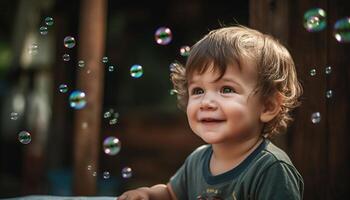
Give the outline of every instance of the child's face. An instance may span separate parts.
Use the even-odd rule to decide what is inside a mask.
[[[260,120],[260,114],[263,108],[260,98],[259,93],[256,94],[253,92],[256,87],[257,81],[257,71],[251,63],[245,62],[239,70],[238,65],[230,65],[222,78],[215,82],[219,74],[212,71],[212,67],[202,74],[194,73],[190,79],[188,87],[189,97],[187,108],[187,115],[190,127],[194,132],[206,142],[210,144],[214,144],[232,142],[260,135],[262,124]]]

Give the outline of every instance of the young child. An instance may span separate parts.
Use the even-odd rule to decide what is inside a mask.
[[[151,199],[206,200],[230,199],[237,200],[261,199],[266,200],[303,199],[303,179],[285,152],[270,142],[269,138],[285,130],[291,119],[289,112],[299,104],[297,99],[303,91],[297,79],[294,63],[287,49],[272,37],[243,26],[221,28],[212,31],[194,45],[187,60],[185,68],[179,65],[172,69],[171,79],[178,94],[179,106],[186,110],[189,124],[194,133],[208,144],[200,147],[190,154],[181,167],[170,180],[167,185],[161,184],[149,188],[145,187],[125,192],[117,200]]]

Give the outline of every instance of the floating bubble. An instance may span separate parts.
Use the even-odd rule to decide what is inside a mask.
[[[109,62],[108,61],[108,56],[107,58],[106,56],[102,58],[102,62],[105,63]]]
[[[84,92],[77,90],[76,90],[72,92],[69,97],[70,106],[75,109],[83,109],[81,108],[85,107],[86,103],[87,103],[85,98],[86,96]]]
[[[188,46],[182,46],[180,49],[180,55],[184,57],[185,57],[189,56],[190,52],[190,47]]]
[[[114,66],[110,65],[108,68],[109,73],[110,72],[113,72],[114,70]]]
[[[29,132],[25,131],[21,131],[18,135],[18,140],[23,144],[29,144],[31,141],[31,136]]]
[[[103,178],[106,179],[110,178],[110,173],[108,171],[104,171],[103,174]]]
[[[105,139],[103,143],[103,148],[105,153],[112,156],[118,154],[121,149],[121,145],[120,140],[115,137],[111,136],[106,138]]]
[[[123,178],[131,178],[132,176],[132,169],[129,167],[124,167],[121,172]]]
[[[317,75],[316,74],[316,69],[311,69],[310,71],[310,75],[313,76]]]
[[[332,90],[328,90],[327,92],[326,90],[326,98],[332,98],[333,96],[333,91]]]
[[[130,69],[130,73],[133,78],[138,78],[142,76],[143,74],[143,69],[141,65],[138,65],[137,64],[133,65]]]
[[[70,55],[68,54],[63,54],[62,58],[64,59],[62,60],[66,62],[70,60]]]
[[[113,114],[115,118],[118,118],[119,116],[119,114],[120,113],[116,112]]]
[[[166,45],[170,43],[172,39],[172,33],[170,29],[166,27],[161,27],[157,29],[155,33],[155,39],[158,44],[162,45]]]
[[[48,28],[45,26],[41,26],[39,29],[41,35],[47,35],[48,31]]]
[[[179,92],[175,89],[171,89],[170,91],[170,95],[174,95],[178,93]]]
[[[321,116],[320,112],[316,112],[311,115],[311,119],[312,123],[314,123],[315,124],[320,122],[321,120]]]
[[[329,66],[325,68],[325,72],[326,74],[330,74],[332,71],[332,70],[331,66]]]
[[[304,13],[304,26],[307,31],[311,32],[315,32],[322,31],[326,26],[326,13],[323,9],[319,8],[313,8],[315,9],[311,9]]]
[[[38,45],[35,43],[34,43],[30,45],[28,51],[30,55],[36,55],[38,52]]]
[[[110,118],[109,124],[112,125],[116,124],[118,120],[116,119],[118,118],[112,118],[111,120]]]
[[[174,72],[176,68],[176,66],[177,68],[179,64],[175,62],[171,63],[169,66],[169,70],[172,72]]]
[[[110,111],[106,111],[104,114],[104,118],[108,118],[111,117],[112,113]]]
[[[45,20],[45,24],[48,26],[52,26],[54,23],[54,21],[52,17],[46,17]]]
[[[66,93],[68,90],[68,86],[65,84],[60,84],[59,87],[59,91],[62,93]]]
[[[66,36],[64,39],[64,46],[67,48],[73,48],[76,44],[74,37],[70,36]]]
[[[97,176],[97,172],[95,170],[92,174],[92,176],[96,177]]]
[[[78,66],[81,68],[83,68],[85,66],[85,62],[83,60],[79,60],[78,62]]]
[[[90,165],[88,165],[87,168],[88,171],[91,171],[92,170],[92,166]]]
[[[345,17],[347,18],[344,18],[337,20],[334,26],[334,36],[337,41],[341,43],[345,43],[350,42],[350,17]]]
[[[13,120],[17,120],[19,115],[18,114],[17,112],[11,112],[10,115],[10,119]]]

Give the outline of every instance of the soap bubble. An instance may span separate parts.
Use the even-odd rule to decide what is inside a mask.
[[[62,58],[64,59],[62,60],[66,62],[70,60],[70,55],[68,54],[63,54]]]
[[[60,84],[59,87],[59,91],[62,93],[66,93],[68,90],[68,86],[65,84]]]
[[[314,112],[316,113],[312,113],[311,118],[312,123],[314,123],[315,124],[320,122],[321,120],[321,116],[320,112]]]
[[[312,32],[318,32],[323,30],[326,26],[326,13],[323,9],[319,8],[313,8],[315,9],[311,9],[304,13],[304,26],[307,31]]]
[[[331,66],[329,66],[325,68],[325,72],[326,74],[330,74],[332,71],[332,70]]]
[[[48,28],[45,26],[41,26],[39,29],[41,35],[47,35],[48,31]]]
[[[87,103],[85,97],[86,99],[86,96],[84,92],[77,90],[76,90],[72,92],[69,97],[70,106],[75,109],[81,109],[85,107],[86,103]]]
[[[189,56],[190,52],[190,47],[188,46],[182,46],[180,49],[180,55],[184,57],[185,57]]]
[[[78,62],[78,66],[81,68],[85,66],[85,62],[83,60],[79,60]]]
[[[155,39],[158,44],[162,45],[166,45],[170,43],[172,39],[172,33],[170,29],[166,27],[161,27],[157,29],[155,33]]]
[[[121,172],[123,178],[131,178],[132,176],[132,169],[129,167],[124,167]]]
[[[18,140],[23,144],[29,144],[31,141],[31,136],[29,132],[25,131],[21,131],[18,135]]]
[[[109,73],[110,72],[113,72],[114,70],[114,66],[110,65],[108,68]]]
[[[310,71],[310,75],[313,76],[317,75],[316,74],[316,69],[311,69]]]
[[[52,26],[54,23],[54,21],[52,17],[46,17],[45,20],[45,24],[48,26]]]
[[[142,76],[143,74],[143,69],[141,65],[138,65],[137,64],[133,65],[130,69],[130,73],[133,78],[138,78]]]
[[[106,56],[102,58],[102,62],[105,63],[109,62],[108,61],[108,56],[107,58]]]
[[[13,120],[17,120],[18,118],[18,113],[16,112],[11,112],[10,115],[10,119]]]
[[[106,179],[110,178],[110,173],[108,171],[104,171],[103,174],[103,178]]]
[[[36,55],[38,52],[38,45],[35,43],[34,43],[30,45],[28,51],[30,55]]]
[[[334,26],[334,36],[337,41],[341,43],[345,43],[350,42],[350,17],[345,17],[347,18],[344,18],[337,20]]]
[[[328,99],[333,97],[333,91],[332,90],[328,90],[326,93],[326,98],[328,98]]]
[[[73,48],[76,44],[74,37],[70,36],[66,36],[64,39],[64,46],[67,48]]]
[[[105,139],[103,143],[103,147],[104,151],[107,155],[111,155],[111,156],[115,155],[119,153],[121,149],[121,144],[118,138],[111,136],[106,138]]]

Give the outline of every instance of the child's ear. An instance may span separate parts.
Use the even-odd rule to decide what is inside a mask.
[[[283,98],[281,94],[278,92],[277,91],[274,95],[267,99],[263,100],[263,108],[260,116],[260,120],[265,123],[269,122],[270,121],[276,116],[277,116],[281,109],[282,99]]]

